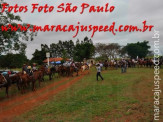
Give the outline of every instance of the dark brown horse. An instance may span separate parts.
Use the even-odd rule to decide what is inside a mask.
[[[40,82],[43,81],[44,81],[44,75],[43,71],[39,70],[34,72],[33,73],[33,77],[32,75],[34,84],[33,87],[34,91],[35,89],[35,83],[38,79],[39,85],[40,87]]]
[[[39,69],[39,72],[40,70],[43,74],[44,75],[42,76],[47,75],[49,76],[49,80],[52,80],[52,72],[50,68],[46,68],[43,66],[42,65]]]
[[[20,90],[20,86],[21,80],[20,74],[23,74],[21,72],[16,74],[15,74],[11,76],[9,76],[10,80],[11,80],[11,84],[17,84],[18,90]]]
[[[25,93],[25,88],[26,88],[31,85],[29,84],[32,83],[32,89],[34,92],[35,88],[35,81],[33,80],[33,76],[29,76],[28,74],[19,74],[21,81],[20,79],[19,86],[22,93]]]
[[[68,73],[65,72],[67,72],[67,68],[64,66],[62,65],[58,67],[58,76],[61,77],[59,76],[64,76]]]
[[[8,98],[8,92],[10,84],[11,86],[11,82],[9,76],[10,75],[5,75],[5,76],[1,74],[0,75],[0,88],[5,87],[6,89],[6,94]]]

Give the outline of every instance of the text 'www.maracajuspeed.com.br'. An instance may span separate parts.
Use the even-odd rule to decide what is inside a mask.
[[[137,26],[133,25],[120,25],[116,28],[115,24],[117,23],[113,22],[110,26],[108,25],[81,25],[79,21],[77,24],[78,25],[46,25],[42,26],[26,24],[26,25],[19,24],[15,25],[10,24],[6,25],[2,25],[1,28],[2,31],[23,31],[40,32],[74,32],[73,38],[77,36],[79,32],[89,32],[91,33],[91,37],[93,37],[96,32],[110,32],[114,35],[116,35],[117,32],[140,32],[151,31],[154,26],[152,25],[147,25],[145,20],[142,22],[142,26],[141,28]]]

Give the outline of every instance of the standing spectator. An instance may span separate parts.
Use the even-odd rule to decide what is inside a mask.
[[[121,73],[124,73],[124,59],[121,59],[120,63],[121,67]]]
[[[101,61],[100,60],[99,64],[102,72],[103,65]]]
[[[124,60],[124,72],[125,74],[127,70],[127,66],[128,64],[126,60]]]
[[[101,75],[101,68],[100,64],[97,64],[97,68],[96,66],[97,71],[96,78],[98,82],[98,80],[99,75],[101,79],[104,80],[102,76]]]
[[[114,61],[115,68],[117,71],[118,67],[118,63],[117,60]]]

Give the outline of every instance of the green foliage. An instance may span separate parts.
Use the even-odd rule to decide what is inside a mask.
[[[92,57],[95,53],[95,48],[91,39],[89,39],[86,37],[83,39],[85,40],[80,42],[79,39],[76,43],[76,47],[75,45],[73,59],[76,61],[83,61],[84,58],[88,59]]]
[[[138,56],[140,58],[145,58],[150,51],[149,52],[150,46],[147,44],[150,42],[146,41],[142,41],[144,42],[131,43],[126,45],[123,50],[125,50],[126,53],[132,58],[136,58]]]
[[[66,41],[61,41],[61,40],[57,43],[52,43],[50,46],[49,50],[51,51],[52,57],[58,57],[69,58],[73,57],[74,43],[72,40]]]
[[[31,55],[33,55],[33,59],[32,57],[31,62],[36,63],[40,65],[43,64],[43,60],[47,59],[46,58],[46,51],[47,50],[43,49],[40,51],[36,49],[34,53]]]
[[[61,40],[57,43],[52,43],[49,48],[48,45],[41,44],[42,51],[41,49],[41,51],[37,50],[35,52],[33,55],[32,62],[36,62],[36,63],[40,64],[44,63],[42,62],[45,58],[46,60],[46,52],[50,52],[52,57],[62,57],[63,59],[64,60],[68,58],[74,58],[75,61],[83,61],[84,58],[88,59],[92,57],[93,56],[95,52],[95,48],[93,44],[91,39],[89,39],[86,37],[83,39],[85,40],[80,42],[79,39],[76,43],[76,45],[75,46],[72,40],[66,41],[61,41]]]
[[[36,36],[36,33],[31,32],[27,30],[28,31],[21,31],[20,27],[17,31],[12,31],[10,27],[7,31],[2,31],[2,26],[8,26],[8,24],[12,25],[13,26],[18,27],[18,24],[22,23],[22,21],[20,17],[20,16],[15,15],[7,11],[2,12],[4,13],[0,12],[0,54],[5,53],[12,52],[13,50],[19,52],[24,53],[25,51],[26,46],[22,41],[22,40],[25,41],[31,40],[32,41],[34,36]],[[27,24],[25,23],[23,23],[22,26],[26,26],[27,28]],[[0,7],[1,9],[1,5],[0,3]]]
[[[68,58],[68,54],[66,50],[63,50],[62,53],[62,57],[64,61]]]
[[[4,55],[0,57],[0,67],[5,68],[18,68],[22,67],[23,64],[28,62],[27,57],[23,54],[6,54],[8,55]]]
[[[96,61],[103,61],[104,63],[105,60],[109,60],[108,59],[107,55],[101,55],[103,56],[96,57]]]

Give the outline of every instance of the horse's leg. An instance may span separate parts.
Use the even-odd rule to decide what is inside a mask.
[[[20,87],[21,94],[23,94],[23,84],[21,82]]]
[[[22,87],[22,94],[26,93],[25,92],[25,84],[23,84]]]
[[[35,91],[36,90],[35,87],[35,80],[33,80],[32,83],[32,90]],[[40,80],[40,79],[39,78],[39,80]]]
[[[77,70],[77,75],[75,76],[78,76],[78,72]]]
[[[49,76],[49,80],[52,80],[52,77],[50,73]]]
[[[30,82],[27,82],[28,86],[29,88],[30,86]]]
[[[39,86],[40,88],[40,85],[41,79],[38,79]]]
[[[6,93],[8,99],[9,95],[8,97],[8,91],[9,87],[7,84],[6,89]]]
[[[20,91],[20,87],[19,82],[17,82],[17,86],[19,91]]]
[[[44,81],[44,73],[41,77],[41,81]]]

